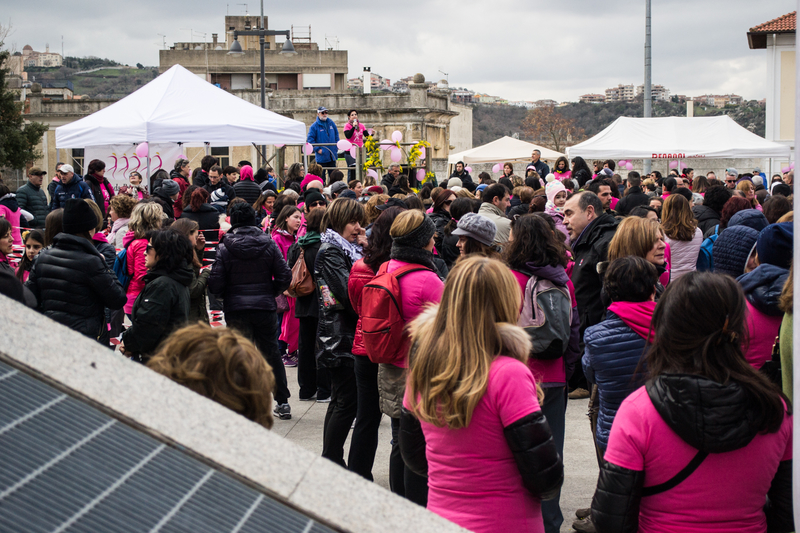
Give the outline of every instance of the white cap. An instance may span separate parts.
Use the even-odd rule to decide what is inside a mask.
[[[74,169],[71,165],[67,164],[65,164],[60,167],[59,171],[64,173],[68,173],[73,172],[74,174]]]

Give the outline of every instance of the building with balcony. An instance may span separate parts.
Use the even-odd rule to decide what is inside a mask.
[[[651,97],[653,101],[669,101],[670,97],[670,91],[662,85],[651,85]],[[639,85],[636,90],[636,95],[637,97],[644,94],[644,85]]]
[[[634,88],[633,84],[624,85],[620,83],[617,87],[613,87],[605,90],[605,102],[613,102],[630,101],[634,100],[635,96]]]
[[[579,97],[579,102],[584,103],[605,103],[605,94],[586,94]]]

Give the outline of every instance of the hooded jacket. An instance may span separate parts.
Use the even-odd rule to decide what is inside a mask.
[[[132,313],[134,302],[144,287],[144,276],[147,274],[145,253],[148,240],[144,238],[140,239],[136,239],[133,231],[128,231],[123,240],[123,248],[126,248],[127,271],[131,278],[127,290],[127,302],[124,309],[126,314]]]
[[[780,295],[789,274],[788,270],[769,264],[762,264],[749,273],[739,276],[737,280],[743,288],[747,302],[748,312],[747,316],[748,342],[743,347],[747,361],[757,369],[761,368],[765,362],[771,359],[773,345],[779,333],[783,317],[783,313],[778,304]]]
[[[22,223],[25,219],[13,193],[10,193],[0,198],[0,217],[6,218],[12,226],[11,232],[12,234],[13,244],[18,246],[23,244],[21,233],[21,228],[25,225]]]
[[[336,143],[340,140],[338,130],[336,125],[330,117],[323,121],[318,116],[315,121],[309,128],[307,139],[307,143],[313,144],[320,143]],[[338,148],[335,146],[314,146],[314,156],[318,164],[336,162],[338,155]]]
[[[157,202],[161,205],[162,209],[169,219],[175,220],[176,216],[174,206],[176,202],[161,189],[160,188],[154,192],[153,197]]]
[[[608,260],[608,246],[616,231],[619,222],[615,217],[604,213],[591,222],[572,245],[573,254],[575,263],[573,267],[571,278],[574,286],[580,317],[581,337],[588,326],[601,323],[605,310],[601,297],[602,285],[602,278],[597,269],[597,264]]]
[[[193,273],[191,268],[184,260],[179,267],[170,272],[157,268],[148,272],[144,278],[145,286],[135,301],[132,314],[132,326],[123,332],[122,341],[127,352],[141,355],[142,361],[147,361],[160,343],[168,337],[170,333],[187,323],[190,305],[189,286],[193,280]]]
[[[791,424],[786,413],[783,426],[775,433],[759,433],[760,411],[752,396],[738,382],[718,383],[702,376],[686,374],[661,374],[628,397],[621,407],[612,431],[612,446],[615,438],[641,448],[646,471],[625,468],[613,462],[616,451],[608,448],[592,504],[592,521],[598,532],[638,532],[640,520],[651,525],[656,520],[665,531],[675,524],[663,520],[692,524],[694,530],[751,530],[766,526],[766,531],[793,531],[791,484],[791,460],[782,460],[786,449],[791,447]],[[680,464],[675,464],[675,457],[691,456],[692,449],[711,454],[684,480],[661,494],[643,498],[642,490],[649,472],[668,470],[676,474],[690,462],[682,458]],[[725,495],[731,488],[713,483],[712,470],[730,472],[731,483],[752,483],[766,491],[755,500],[741,501]],[[750,465],[750,474],[743,474],[738,467],[745,456]],[[624,426],[629,417],[637,421],[629,436]],[[705,494],[696,492],[699,484],[719,492]],[[667,481],[648,478],[647,487]],[[666,508],[679,501],[684,502],[679,509]],[[765,524],[757,517],[762,511],[765,516]],[[665,453],[665,448],[675,448],[675,453]],[[664,424],[670,429],[669,435],[661,428]],[[683,441],[679,448],[672,441]],[[764,476],[773,476],[769,484]]]
[[[87,198],[94,200],[90,186],[81,179],[76,173],[67,185],[62,181],[57,185],[51,199],[50,211],[65,207],[67,199],[76,198],[86,199]]]
[[[170,172],[170,178],[179,185],[179,194],[177,199],[171,204],[170,204],[173,210],[175,219],[179,218],[182,212],[182,201],[183,195],[189,184],[187,178],[182,175],[177,169]]]
[[[223,296],[223,307],[225,312],[250,310],[267,311],[276,311],[275,297],[283,292],[291,283],[291,272],[275,242],[259,228],[252,226],[242,226],[231,230],[221,240],[208,282],[208,288],[214,294]]]
[[[191,205],[187,205],[186,209],[182,211],[180,218],[186,218],[194,221],[198,223],[200,231],[218,229],[220,228],[219,220],[220,214],[214,207],[207,203],[201,204],[198,210],[194,211]]]
[[[697,220],[698,226],[704,235],[707,233],[720,223],[721,214],[706,205],[698,205],[692,207],[692,212]]]
[[[234,196],[239,197],[243,199],[252,206],[258,199],[261,193],[261,188],[253,180],[244,178],[241,179],[233,185]]]
[[[582,360],[584,372],[587,380],[597,385],[599,398],[599,414],[597,419],[596,440],[599,447],[605,450],[608,445],[608,439],[616,413],[622,401],[642,384],[643,376],[636,376],[636,370],[645,352],[646,342],[641,333],[649,327],[655,306],[655,302],[620,302],[634,306],[646,312],[633,316],[637,331],[610,309],[605,320],[599,324],[587,328],[584,338],[585,350]],[[652,304],[647,306],[639,304]]]
[[[54,239],[53,245],[40,253],[33,265],[27,285],[37,299],[39,308],[46,316],[78,332],[95,339],[99,338],[106,325],[104,308],[115,310],[122,308],[126,301],[125,292],[116,277],[108,268],[104,259],[88,239],[60,232]]]
[[[41,229],[45,229],[45,219],[49,211],[47,197],[41,187],[34,185],[30,180],[16,191],[16,199],[20,208],[29,212],[34,215],[34,219],[27,222],[27,227]]]

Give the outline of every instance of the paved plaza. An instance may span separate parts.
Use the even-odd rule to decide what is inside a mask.
[[[566,428],[564,457],[566,477],[561,496],[561,505],[565,520],[561,532],[571,531],[571,525],[576,509],[589,506],[597,480],[598,470],[594,448],[591,442],[588,419],[585,414],[587,410],[588,400],[569,400],[566,413]],[[287,368],[287,378],[292,397],[290,401],[293,418],[287,421],[276,419],[272,431],[316,454],[322,454],[322,429],[326,410],[328,405],[314,402],[302,402],[298,400],[297,368]],[[379,441],[373,472],[375,483],[388,490],[389,486],[389,460],[391,433],[389,417],[384,416],[381,423]],[[349,447],[349,437],[346,446]]]

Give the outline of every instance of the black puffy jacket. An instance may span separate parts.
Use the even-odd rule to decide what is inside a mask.
[[[352,261],[340,247],[324,242],[320,247],[316,257],[314,268],[314,276],[317,284],[319,305],[318,347],[316,357],[319,366],[330,368],[353,365],[354,359],[352,349],[358,317],[349,299],[348,286],[349,274],[352,267]]]
[[[194,211],[190,204],[185,208],[179,218],[186,218],[194,221],[198,223],[200,231],[216,229],[220,228],[219,220],[220,212],[208,203],[205,203],[200,206],[198,210]]]
[[[233,187],[236,197],[239,197],[243,199],[252,206],[258,199],[261,193],[261,188],[253,181],[248,179],[244,179],[237,182]]]
[[[762,418],[759,406],[751,393],[734,380],[723,385],[700,375],[680,374],[661,374],[646,384],[646,392],[658,415],[684,442],[701,452],[721,454],[746,447],[759,433],[759,425]],[[600,472],[596,491],[592,503],[592,521],[598,532],[632,533],[638,531],[639,511],[643,493],[645,472],[625,468],[605,461]],[[779,463],[765,502],[767,531],[794,531],[792,511],[791,459]],[[674,465],[676,474],[686,465]],[[753,457],[752,461],[760,461],[761,457]],[[696,498],[702,498],[703,494],[695,494]],[[775,466],[765,464],[765,469]],[[726,487],[716,487],[722,491]],[[666,456],[663,461],[671,460]]]
[[[291,271],[287,265],[276,243],[266,234],[255,226],[241,226],[230,231],[221,240],[208,282],[208,288],[214,294],[224,296],[223,306],[225,312],[249,310],[276,311],[275,297],[287,289],[291,281]]]
[[[103,257],[95,248],[91,240],[61,232],[54,239],[53,245],[40,253],[31,271],[27,285],[36,298],[40,309],[46,316],[96,340],[106,326],[104,308],[115,310],[121,309],[127,301],[126,293],[113,273],[109,270]]]
[[[697,224],[703,233],[704,237],[709,231],[713,231],[716,226],[720,224],[720,213],[705,205],[692,206],[692,212],[697,220]]]
[[[615,217],[604,213],[592,222],[572,245],[575,263],[571,277],[574,286],[581,327],[581,340],[587,327],[602,322],[606,309],[601,299],[602,283],[602,277],[597,270],[598,263],[606,261],[608,256],[608,246],[616,231],[618,222]]]
[[[187,323],[190,305],[189,286],[193,280],[193,271],[185,261],[172,272],[158,269],[151,270],[143,277],[145,285],[135,301],[132,312],[132,326],[123,332],[122,341],[128,353],[140,355],[142,361],[147,361],[160,343],[174,331]]]

